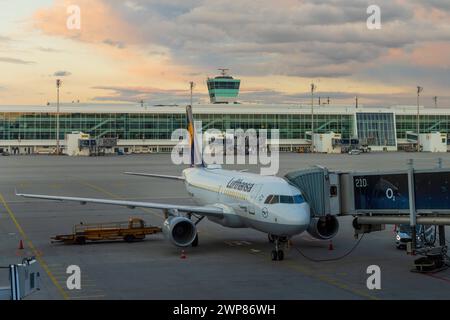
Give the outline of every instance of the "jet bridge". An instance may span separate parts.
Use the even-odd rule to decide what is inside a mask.
[[[423,169],[416,169],[411,159],[405,169],[398,170],[357,172],[331,171],[323,167],[318,167],[289,173],[284,177],[301,190],[306,200],[310,204],[312,217],[326,221],[325,217],[342,216],[354,216],[353,225],[355,229],[355,235],[383,230],[386,224],[407,224],[411,225],[412,239],[408,252],[416,252],[416,225],[434,225],[439,226],[439,244],[443,252],[447,251],[445,236],[445,225],[450,225],[450,169],[441,167],[443,161],[439,160],[437,168]]]
[[[425,223],[450,224],[450,169],[441,168],[441,161],[438,168],[422,169],[415,169],[411,161],[406,169],[385,171],[350,172],[338,171],[331,171],[323,167],[318,167],[288,173],[285,177],[288,181],[300,189],[311,208],[312,216],[317,217],[332,215],[373,216],[402,216],[401,222],[404,222],[404,217],[411,216],[412,221],[426,216],[435,218]],[[391,218],[390,222],[396,222]]]
[[[340,204],[340,191],[339,174],[335,172],[329,172],[325,167],[316,167],[309,169],[301,170],[290,173],[288,173],[285,177],[288,181],[301,190],[305,199],[311,207],[311,215],[314,217],[323,217],[331,215],[337,215],[341,213]]]

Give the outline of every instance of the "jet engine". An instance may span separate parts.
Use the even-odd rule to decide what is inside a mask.
[[[184,217],[178,216],[173,216],[165,220],[163,227],[163,232],[166,237],[175,245],[181,247],[186,247],[191,245],[194,241],[196,237],[197,233],[196,227],[194,223],[189,219]]]
[[[339,229],[339,222],[335,216],[325,216],[327,217],[315,218],[311,218],[311,221],[307,231],[310,235],[317,239],[322,240],[328,240],[334,237],[337,233]]]

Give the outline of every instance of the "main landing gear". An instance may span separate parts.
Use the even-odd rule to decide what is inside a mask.
[[[192,220],[193,215],[196,219],[196,221],[194,223],[196,227],[205,217],[206,216],[200,216],[190,213],[189,213],[185,216],[188,218]],[[191,245],[193,247],[197,247],[199,244],[199,239],[198,232],[194,240]]]
[[[280,247],[280,243],[285,244],[283,243],[287,243],[288,239],[285,237],[281,237],[269,234],[268,236],[269,240],[270,243],[274,243],[275,244],[275,248],[271,253],[271,257],[273,261],[280,261],[284,260],[284,252]]]

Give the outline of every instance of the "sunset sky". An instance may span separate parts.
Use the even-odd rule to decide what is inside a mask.
[[[319,95],[330,98],[334,103],[352,103],[355,96],[359,96],[362,104],[373,105],[416,104],[416,85],[424,86],[422,102],[427,106],[434,106],[432,96],[438,96],[438,106],[450,108],[450,0],[250,0],[47,0],[0,0],[0,105],[41,104],[55,101],[55,78],[63,78],[62,101],[79,100],[86,103],[136,103],[142,99],[149,104],[188,102],[189,81],[196,82],[195,101],[207,101],[206,77],[216,75],[219,67],[229,68],[232,75],[242,79],[241,100],[275,103],[308,103],[310,82],[315,81]],[[367,7],[376,3],[381,9],[381,30],[369,30],[366,25]],[[66,25],[69,15],[66,8],[75,4],[81,8],[81,30],[69,30]]]

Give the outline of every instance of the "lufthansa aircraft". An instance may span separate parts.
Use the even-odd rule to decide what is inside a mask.
[[[330,230],[329,223],[311,217],[310,207],[303,197],[301,191],[282,178],[273,176],[266,176],[238,171],[225,170],[218,166],[193,165],[182,172],[182,176],[172,176],[153,174],[127,172],[126,174],[150,177],[178,180],[185,184],[186,189],[197,205],[193,206],[156,203],[74,197],[27,194],[16,194],[23,197],[52,200],[80,202],[82,204],[93,203],[124,206],[132,209],[137,207],[157,209],[163,210],[166,219],[163,226],[163,231],[166,237],[175,245],[181,247],[198,246],[198,238],[196,225],[205,217],[214,222],[226,227],[235,228],[252,228],[268,234],[269,241],[274,244],[274,249],[271,254],[272,260],[284,260],[284,253],[282,248],[292,236],[297,235],[307,230],[312,235],[320,239],[328,239],[335,235],[337,227]],[[195,132],[191,106],[187,106],[187,115],[191,146],[191,163],[194,163]]]

